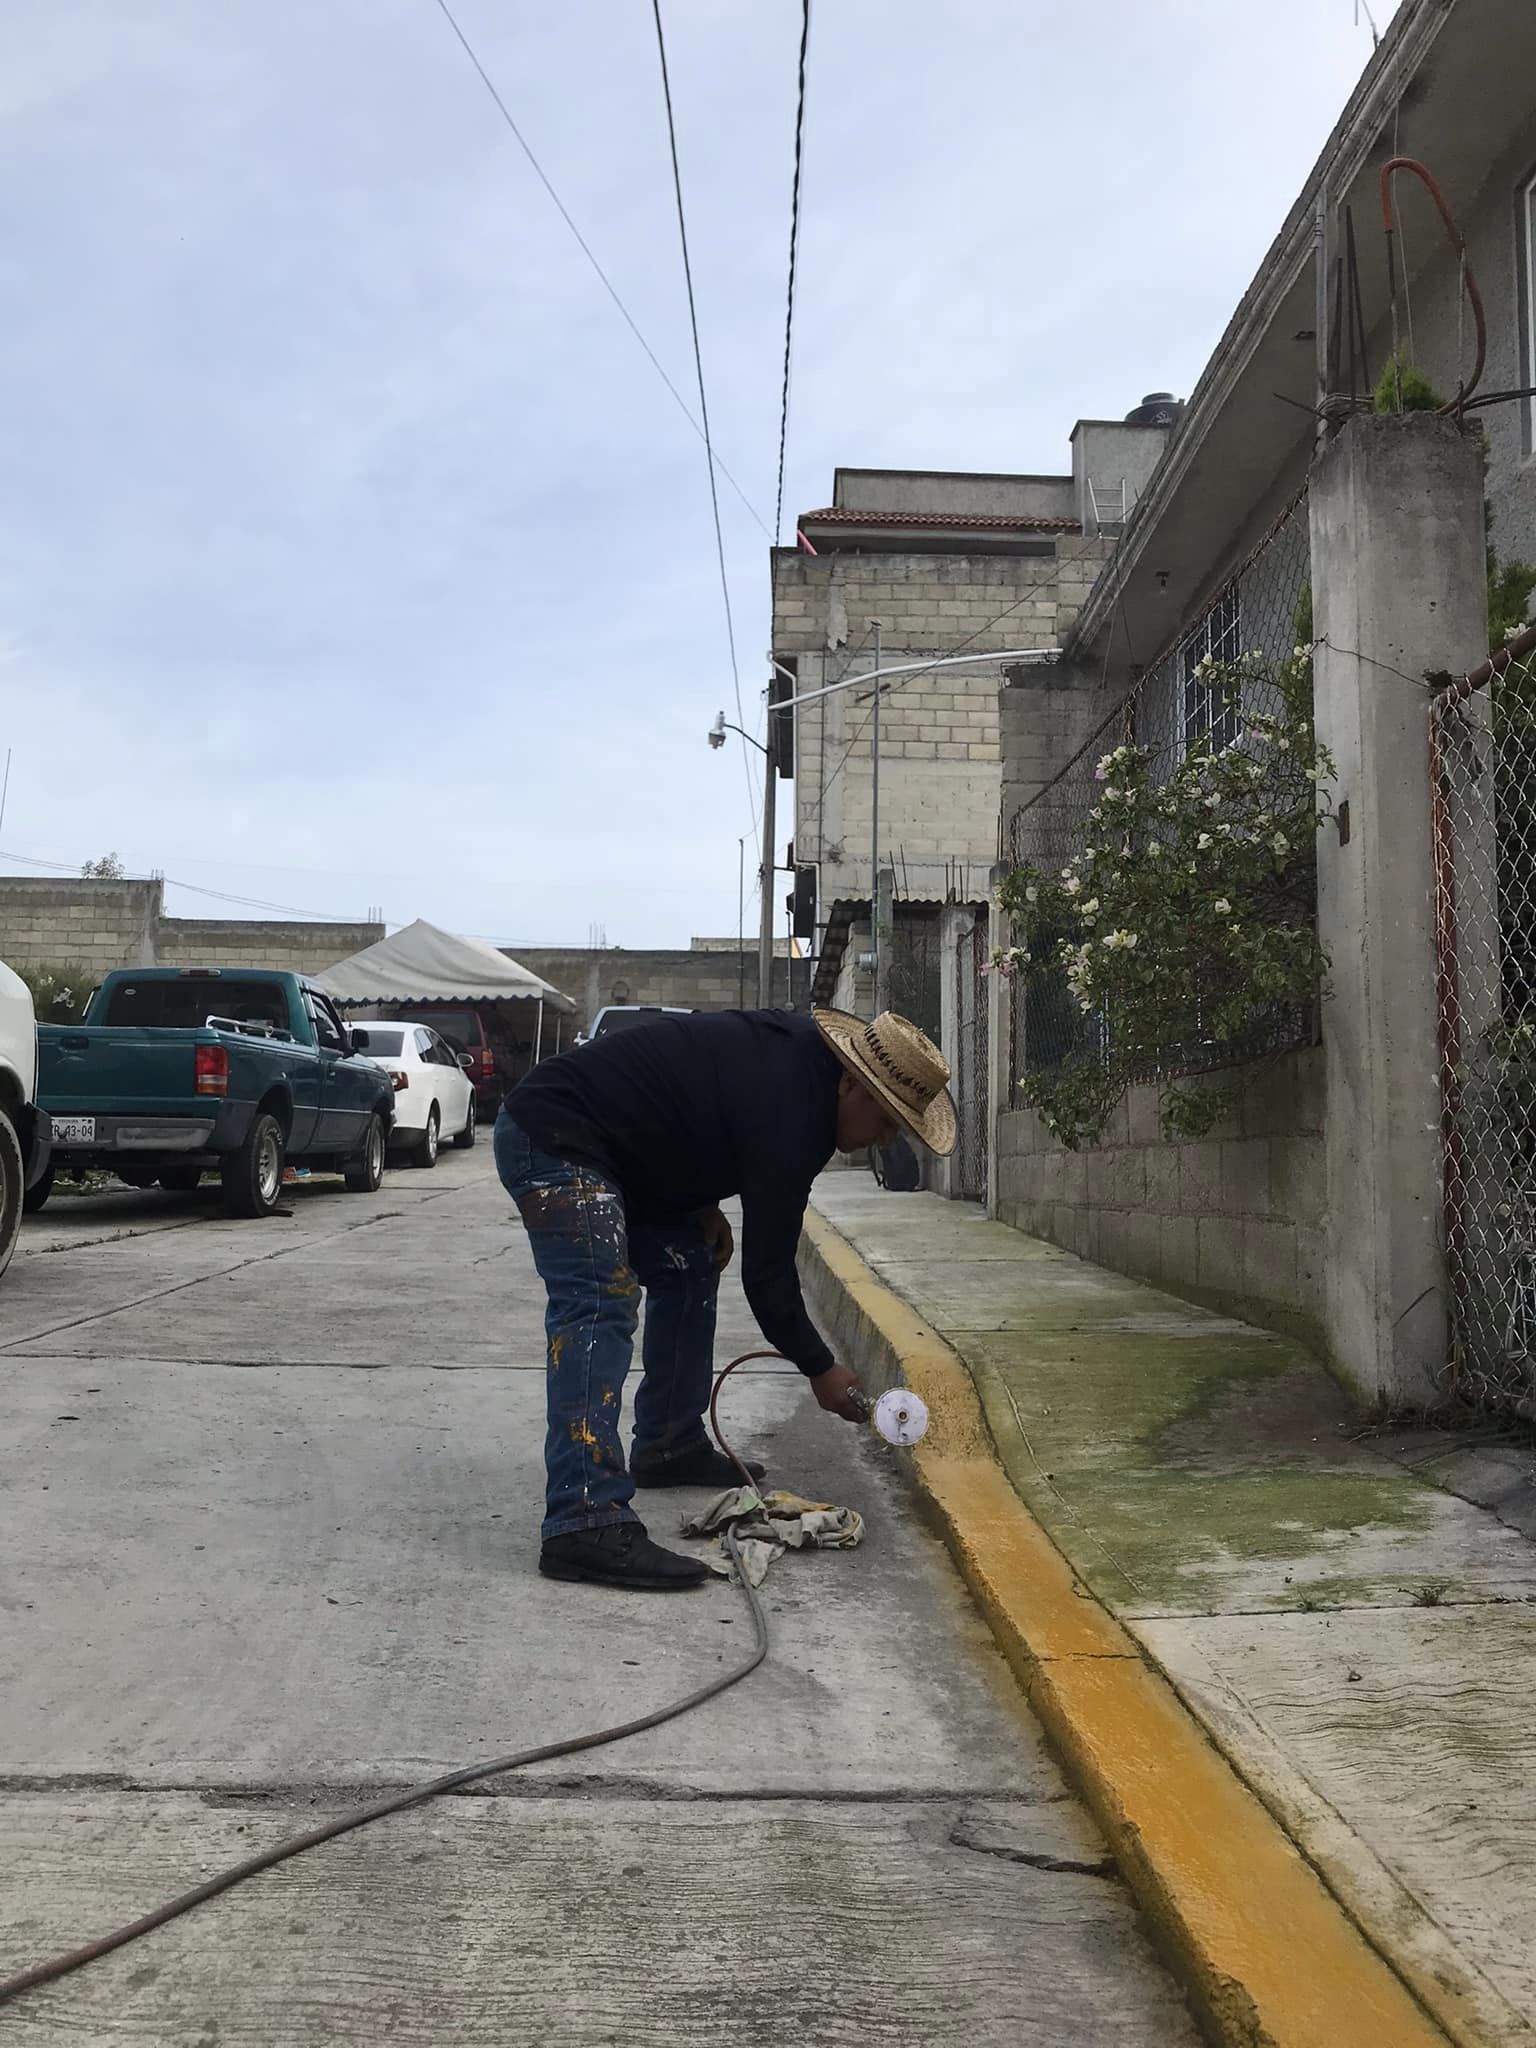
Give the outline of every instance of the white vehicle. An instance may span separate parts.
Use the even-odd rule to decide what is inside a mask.
[[[449,1137],[460,1150],[474,1146],[477,1133],[476,1092],[468,1074],[472,1055],[457,1052],[434,1029],[418,1023],[369,1020],[352,1025],[353,1048],[389,1072],[395,1089],[395,1123],[391,1142],[408,1153],[419,1167],[431,1168],[436,1164],[442,1139]]]
[[[652,1022],[663,1017],[695,1014],[692,1010],[682,1006],[611,1004],[599,1009],[589,1031],[579,1034],[575,1042],[583,1044],[617,1031]]]
[[[37,1051],[35,1017],[29,989],[16,973],[0,962],[0,1273],[8,1264],[19,1233],[26,1188],[40,1174],[47,1150],[45,1139],[46,1118],[40,1124],[34,1105]]]

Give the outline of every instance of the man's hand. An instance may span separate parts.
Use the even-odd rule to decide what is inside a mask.
[[[700,1212],[697,1220],[706,1243],[713,1253],[718,1271],[723,1271],[728,1267],[734,1252],[734,1239],[729,1221],[717,1207]]]
[[[863,1394],[862,1383],[854,1372],[846,1366],[834,1365],[811,1378],[810,1383],[819,1407],[855,1424],[866,1420],[867,1410],[857,1405],[850,1397],[853,1393]]]

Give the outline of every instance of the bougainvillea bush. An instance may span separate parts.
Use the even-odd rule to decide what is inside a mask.
[[[1316,929],[1316,832],[1331,810],[1325,788],[1334,770],[1312,731],[1311,647],[1301,644],[1281,663],[1253,653],[1226,664],[1205,659],[1195,677],[1211,702],[1238,706],[1237,737],[1227,746],[1196,738],[1173,770],[1156,776],[1147,750],[1126,743],[1102,756],[1084,845],[1058,873],[1021,865],[1003,883],[999,899],[1010,920],[1014,943],[992,955],[995,971],[1029,979],[1037,1012],[1066,991],[1078,1023],[1073,1049],[1046,1065],[1029,1048],[1021,1098],[1070,1149],[1095,1141],[1130,1084],[1157,1080],[1168,1135],[1199,1136],[1230,1111],[1242,1081],[1221,1087],[1191,1085],[1190,1075],[1259,1059],[1277,1041],[1280,1020],[1319,1000],[1328,968]]]

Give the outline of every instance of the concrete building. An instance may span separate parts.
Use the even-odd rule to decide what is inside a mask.
[[[1071,473],[1023,475],[838,468],[830,506],[800,515],[804,546],[772,550],[773,646],[781,691],[808,691],[873,668],[877,619],[881,668],[939,660],[958,652],[1000,657],[896,677],[882,689],[879,707],[879,867],[890,870],[901,921],[951,901],[983,903],[996,854],[1000,775],[998,688],[1005,650],[1050,650],[1060,644],[1161,454],[1168,430],[1164,422],[1083,421],[1073,430]],[[869,953],[874,845],[875,709],[871,688],[857,686],[801,708],[793,726],[794,861],[817,872],[815,996],[854,1009],[866,1008],[875,994],[859,961]],[[937,1024],[937,982],[905,990],[904,999],[921,1021]]]
[[[0,958],[15,968],[71,966],[102,974],[116,967],[171,966],[264,966],[314,974],[385,936],[384,924],[368,921],[189,919],[168,917],[164,911],[164,883],[159,879],[115,879],[0,876]]]
[[[1436,1398],[1447,1353],[1447,1258],[1439,1227],[1441,1167],[1426,675],[1474,669],[1487,651],[1481,524],[1501,557],[1536,561],[1536,398],[1536,345],[1536,12],[1498,0],[1405,0],[1214,353],[1053,669],[1002,693],[1003,841],[1027,859],[1059,855],[1077,757],[1118,705],[1110,746],[1128,735],[1172,758],[1226,714],[1201,694],[1198,661],[1313,638],[1317,733],[1333,747],[1352,823],[1322,834],[1318,848],[1320,923],[1334,966],[1314,1039],[1281,1052],[1235,1124],[1196,1142],[1170,1142],[1158,1128],[1154,1089],[1134,1088],[1099,1148],[1066,1154],[1031,1114],[1010,1107],[1028,1025],[991,992],[995,1132],[989,1188],[996,1213],[1086,1255],[1250,1316],[1304,1330],[1362,1395],[1411,1404]],[[1370,392],[1398,339],[1445,397],[1471,376],[1475,326],[1457,251],[1412,172],[1396,175],[1396,313],[1382,232],[1381,173],[1391,156],[1418,158],[1436,178],[1461,232],[1487,314],[1487,361],[1478,395],[1507,394],[1452,421],[1370,417]],[[1351,223],[1359,284],[1348,272]]]

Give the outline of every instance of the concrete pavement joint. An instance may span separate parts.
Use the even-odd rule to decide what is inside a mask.
[[[44,1338],[100,1322],[133,1309],[150,1305],[203,1285],[229,1278],[259,1265],[331,1242],[340,1237],[390,1219],[386,1214],[372,1216],[341,1227],[323,1237],[308,1239],[244,1258],[215,1272],[176,1282],[155,1291],[73,1319],[40,1328],[0,1343],[0,1354],[8,1353]]]
[[[963,1824],[957,1824],[950,1832],[947,1838],[951,1845],[971,1852],[995,1857],[1001,1860],[1048,1872],[1081,1875],[1101,1879],[1118,1878],[1118,1871],[1113,1859],[1108,1857],[1092,1861],[1058,1857],[1002,1845],[980,1842],[966,1832]]]
[[[568,1796],[588,1804],[614,1800],[648,1800],[669,1804],[713,1804],[730,1803],[937,1806],[977,1802],[1023,1809],[1069,1803],[1074,1795],[1064,1791],[1041,1794],[992,1785],[858,1787],[777,1785],[714,1787],[683,1784],[641,1776],[556,1775],[509,1770],[504,1783],[488,1782],[447,1791],[442,1798],[477,1800],[534,1800]],[[424,1782],[422,1776],[305,1780],[211,1787],[204,1781],[143,1779],[120,1773],[75,1773],[58,1775],[0,1774],[0,1799],[10,1796],[54,1796],[65,1798],[111,1793],[151,1798],[189,1796],[212,1808],[309,1803],[360,1804]],[[423,1775],[455,1769],[455,1760],[422,1760]]]

